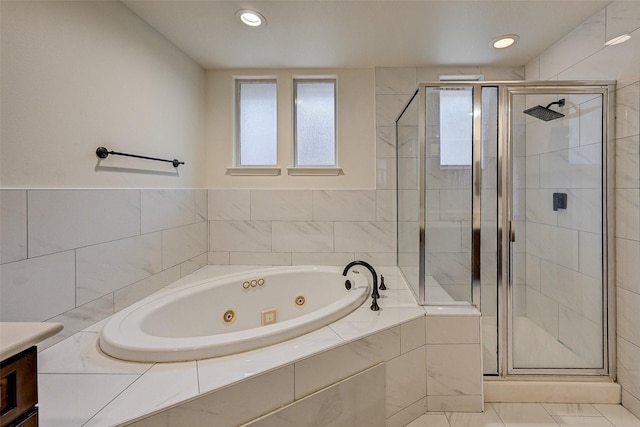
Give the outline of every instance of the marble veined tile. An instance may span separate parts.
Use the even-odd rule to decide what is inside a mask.
[[[302,425],[331,426],[358,426],[381,427],[385,425],[384,409],[385,369],[383,365],[378,365],[343,382],[338,383],[284,407],[257,420],[246,424],[246,427],[297,427]]]
[[[640,190],[636,189],[615,189],[615,201],[616,205],[615,216],[616,225],[615,230],[615,236],[627,239],[636,240],[640,240],[640,222],[638,219],[640,216]]]
[[[251,194],[250,190],[208,190],[208,220],[251,220]]]
[[[385,189],[392,189],[396,188],[396,183],[397,179],[396,174],[397,167],[396,166],[396,160],[391,158],[376,158],[376,189],[380,190]]]
[[[480,318],[476,316],[428,316],[426,319],[426,342],[429,344],[441,344],[446,343],[450,344],[475,343],[480,343]]]
[[[108,294],[74,309],[70,310],[52,318],[46,321],[61,323],[64,325],[64,329],[59,333],[39,343],[37,347],[41,350],[45,349],[69,337],[93,324],[110,316],[114,313],[113,294]]]
[[[496,412],[491,405],[485,404],[484,412],[480,413],[447,412],[446,416],[450,427],[504,427],[504,424]]]
[[[126,287],[116,290],[113,295],[113,307],[115,312],[119,311],[174,282],[180,278],[180,266],[175,266],[159,273],[134,283]]]
[[[622,88],[616,91],[616,138],[621,138],[640,134],[640,81]]]
[[[88,421],[84,426],[91,426],[98,427],[117,424],[119,422],[139,416],[141,407],[145,408],[144,412],[149,413],[182,401],[193,396],[198,393],[198,378],[195,360],[190,362],[170,363],[162,363],[153,365],[144,375],[134,382]]]
[[[567,308],[560,306],[559,333],[559,339],[562,344],[570,349],[584,361],[579,365],[571,365],[576,367],[581,366],[598,368],[604,365],[603,356],[603,327],[601,323],[596,323],[582,316]]]
[[[386,414],[387,418],[398,412],[412,403],[426,397],[427,391],[425,352],[425,346],[421,346],[407,353],[388,361],[386,365]]]
[[[29,190],[28,195],[28,220],[29,228],[28,239],[29,257],[33,257],[137,235],[140,233],[140,192],[132,190]]]
[[[601,174],[601,167],[602,163],[601,154],[602,149],[600,144],[593,144],[549,153],[540,154],[540,186],[544,188],[600,188],[602,179]]]
[[[312,191],[308,190],[251,190],[251,219],[254,221],[303,221],[312,219]]]
[[[38,374],[39,410],[39,419],[40,425],[50,427],[78,427],[83,426],[97,412],[112,400],[114,396],[122,392],[137,379],[139,375],[115,375],[81,374],[64,375],[52,374]]]
[[[0,190],[0,264],[26,259],[27,257],[27,192],[24,190]]]
[[[579,249],[578,232],[574,230],[562,229],[545,225],[533,223],[527,223],[526,244],[527,252],[531,254],[571,269],[577,271],[579,267],[578,263],[579,257]]]
[[[400,68],[393,68],[379,67],[375,69],[376,90],[376,94],[412,94],[417,90],[416,77],[416,68],[412,67]]]
[[[229,264],[234,265],[243,265],[250,264],[270,266],[283,265],[292,265],[291,259],[293,255],[289,252],[231,252],[229,256]]]
[[[640,4],[636,1],[614,1],[607,6],[606,13],[606,40],[610,40],[611,38],[626,34],[638,29],[640,20]]]
[[[208,223],[203,221],[198,223],[170,229],[162,231],[162,268],[166,269],[186,261],[207,251],[208,247],[208,240],[207,236],[208,230]]]
[[[295,366],[295,398],[299,399],[332,384],[373,366],[384,360],[384,348],[379,339],[368,337],[312,356],[297,362]]]
[[[380,94],[376,96],[376,124],[379,126],[394,126],[396,118],[409,100],[411,96],[407,94]]]
[[[640,346],[630,342],[622,337],[618,337],[617,342],[617,354],[618,382],[620,383],[624,390],[635,396],[640,395],[640,365],[637,360],[640,360]]]
[[[620,238],[616,238],[616,282],[619,286],[635,293],[640,294],[640,283],[637,279],[640,275],[640,265],[637,261],[640,257],[640,242]]]
[[[391,327],[398,324],[424,318],[424,308],[415,306],[412,308],[386,308],[376,312],[369,309],[370,297],[365,302],[362,307],[333,323],[329,327],[339,335],[343,340],[348,341],[360,337],[365,331],[378,330]]]
[[[595,404],[594,407],[598,412],[604,416],[617,427],[640,427],[640,420],[621,405],[605,404]]]
[[[491,405],[494,409],[506,427],[531,427],[556,426],[556,423],[553,419],[541,405],[536,403],[492,403]]]
[[[450,427],[451,425],[447,419],[446,415],[442,414],[425,414],[406,425],[406,427]],[[465,426],[470,424],[464,424]]]
[[[345,266],[350,262],[354,260],[354,254],[351,252],[343,252],[335,253],[337,252],[326,253],[310,252],[308,253],[292,253],[292,265],[324,265]]]
[[[616,188],[637,188],[640,182],[640,135],[615,140],[615,182]]]
[[[314,221],[372,221],[376,219],[376,192],[373,190],[315,190],[313,193],[313,217]]]
[[[547,80],[580,60],[593,54],[602,48],[605,41],[605,25],[606,15],[605,10],[602,10],[545,51],[540,57],[540,77]]]
[[[208,190],[201,189],[197,190],[194,190],[195,202],[195,206],[196,222],[204,221],[208,221]]]
[[[75,259],[73,250],[6,264],[0,266],[0,313],[2,321],[43,321],[75,307]]]
[[[57,345],[40,352],[38,356],[38,373],[43,374],[142,374],[150,368],[153,364],[130,362],[109,357],[100,350],[98,345],[99,333],[93,332],[80,332],[68,338]]]
[[[197,361],[199,378],[200,391],[204,392],[216,389],[227,384],[270,370],[278,366],[295,361],[316,353],[318,349],[330,347],[342,343],[343,339],[327,327],[325,327],[312,332],[290,340],[260,349],[245,352],[234,355],[201,360]]]
[[[638,326],[638,313],[640,313],[640,294],[634,293],[622,288],[618,287],[616,297],[617,295],[617,334],[627,340],[640,346],[640,329]]]
[[[247,380],[215,392],[202,395],[162,413],[154,415],[131,425],[137,427],[178,426],[237,426],[291,403],[293,399],[293,366],[286,366],[281,368]]]
[[[394,126],[378,126],[376,129],[376,156],[381,158],[384,157],[393,158],[396,154],[396,130]]]
[[[480,344],[440,344],[438,345],[427,345],[427,389],[430,396],[482,395],[482,382]]]
[[[426,323],[424,317],[420,317],[411,321],[404,323],[400,326],[401,330],[401,353],[405,353],[426,344]]]
[[[181,189],[169,190],[141,190],[141,232],[144,234],[169,228],[181,226],[194,223],[196,215],[195,210],[195,194],[194,190],[185,190]]]
[[[333,233],[334,235],[334,224],[331,222],[291,222],[279,221],[272,224],[273,241],[272,248],[273,252],[333,252],[334,248]]]
[[[80,305],[162,271],[161,252],[162,243],[161,232],[153,233],[79,249],[76,252],[76,303]]]
[[[553,416],[577,416],[582,417],[593,416],[598,417],[602,416],[595,408],[592,404],[574,404],[570,403],[566,404],[562,403],[542,403],[542,405],[549,414]]]
[[[392,266],[397,265],[397,254],[394,252],[354,252],[354,259],[362,260],[367,262],[373,265],[380,266]],[[393,238],[395,242],[395,235]]]
[[[339,252],[395,252],[395,241],[394,237],[395,225],[389,222],[336,222],[334,225],[335,250]]]
[[[615,427],[605,417],[591,416],[586,417],[582,416],[553,416],[554,420],[561,426],[567,425],[571,425],[585,427]]]
[[[272,223],[268,221],[211,221],[209,230],[210,234],[209,249],[215,251],[246,252],[270,252],[272,248]]]
[[[618,88],[627,86],[636,83],[640,78],[640,69],[637,65],[640,60],[640,37],[636,37],[640,32],[635,30],[630,40],[621,44],[607,47],[599,51],[594,55],[584,58],[559,74],[558,80],[579,80],[583,79],[600,80],[616,80]],[[619,0],[614,3],[624,3]]]

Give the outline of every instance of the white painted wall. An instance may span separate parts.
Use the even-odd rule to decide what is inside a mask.
[[[207,108],[206,143],[207,187],[214,189],[227,188],[276,189],[290,188],[319,189],[374,189],[376,185],[375,174],[375,126],[374,69],[307,69],[303,70],[287,69],[261,70],[213,70],[207,72],[206,92]],[[345,174],[337,176],[288,176],[286,167],[292,167],[292,79],[299,76],[337,76],[337,153],[338,165]],[[281,175],[269,177],[261,176],[255,177],[226,175],[226,168],[233,166],[233,135],[234,77],[248,77],[252,76],[275,77],[278,83],[278,165],[282,170]]]
[[[1,1],[1,156],[0,187],[7,188],[147,188],[203,187],[204,182],[204,70],[119,2],[39,2]],[[187,163],[176,171],[171,164],[111,156],[99,163],[94,151],[100,145],[112,150],[172,159],[177,158]]]

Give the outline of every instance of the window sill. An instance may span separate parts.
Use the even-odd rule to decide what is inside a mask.
[[[277,176],[281,174],[281,168],[277,167],[230,167],[226,169],[226,175],[239,176]]]
[[[293,176],[333,176],[344,175],[342,168],[338,167],[287,167],[288,175]]]

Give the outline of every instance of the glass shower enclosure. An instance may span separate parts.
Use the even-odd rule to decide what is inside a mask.
[[[613,82],[436,82],[422,83],[397,119],[397,180],[398,266],[421,305],[475,305],[482,313],[484,374],[489,375],[547,374],[564,375],[612,375],[612,349],[608,337],[613,324],[612,219],[613,156],[610,152]]]

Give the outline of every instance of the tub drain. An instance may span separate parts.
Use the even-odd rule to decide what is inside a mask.
[[[229,308],[223,315],[223,319],[222,319],[224,324],[230,324],[235,320],[236,314],[234,310],[230,309]]]
[[[299,307],[300,307],[304,306],[306,302],[306,298],[303,296],[297,296],[295,299],[295,304]]]

